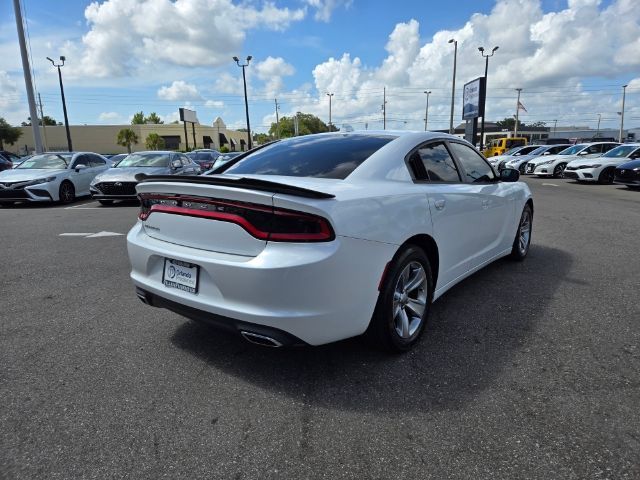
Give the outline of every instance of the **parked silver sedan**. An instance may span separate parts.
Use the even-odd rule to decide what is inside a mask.
[[[147,175],[198,175],[200,171],[200,166],[180,152],[162,151],[147,151],[133,153],[124,158],[114,167],[95,177],[90,187],[91,196],[104,205],[112,204],[114,200],[128,200],[137,199],[136,186],[138,182],[136,176],[140,174]]]

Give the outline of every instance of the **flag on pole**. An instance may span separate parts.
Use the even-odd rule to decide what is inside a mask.
[[[518,102],[518,110],[522,110],[528,113],[526,109],[523,104],[519,101]]]

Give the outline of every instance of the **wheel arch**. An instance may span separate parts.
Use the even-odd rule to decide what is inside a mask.
[[[437,283],[439,271],[439,250],[436,242],[433,237],[427,234],[420,234],[412,236],[408,239],[399,247],[398,252],[402,250],[406,246],[410,244],[420,247],[425,253],[429,260],[433,276],[432,281],[432,287],[435,292]]]

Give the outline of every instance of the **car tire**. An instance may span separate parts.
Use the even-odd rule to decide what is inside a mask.
[[[553,178],[562,178],[564,170],[567,164],[565,163],[560,163],[554,168],[553,173]]]
[[[424,330],[429,314],[433,296],[433,288],[432,271],[428,257],[422,249],[414,245],[408,245],[400,249],[387,267],[385,273],[375,310],[369,326],[365,335],[371,344],[377,348],[391,352],[404,352],[410,350],[418,341]]]
[[[518,166],[518,170],[521,176],[525,174],[525,164],[520,164],[519,168]]]
[[[114,201],[112,200],[98,200],[98,201],[101,205],[106,206],[112,205]]]
[[[601,184],[613,184],[615,173],[615,169],[614,167],[604,168],[603,170],[600,174],[598,178],[598,183]]]
[[[73,184],[70,181],[66,180],[61,183],[59,190],[59,199],[60,203],[65,204],[72,203],[75,199],[75,189]]]
[[[523,261],[526,257],[529,251],[531,240],[533,217],[533,213],[530,205],[526,204],[522,212],[512,247],[512,250],[510,255],[513,260],[519,261]]]

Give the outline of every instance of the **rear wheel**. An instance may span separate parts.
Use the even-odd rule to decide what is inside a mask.
[[[59,197],[60,203],[66,204],[71,203],[75,200],[75,189],[73,185],[70,181],[63,181],[60,186],[59,191]]]
[[[526,163],[521,163],[518,168],[520,174],[523,175],[525,174],[525,171]]]
[[[399,352],[407,351],[415,345],[423,332],[426,324],[432,300],[432,274],[429,259],[421,248],[414,245],[408,245],[397,253],[387,270],[372,319],[365,336],[377,347],[388,351]]]
[[[113,200],[98,200],[99,203],[104,206],[112,205],[113,204]]]
[[[511,258],[518,261],[522,261],[527,255],[530,247],[532,228],[532,221],[533,217],[532,210],[529,204],[526,204],[522,212],[518,228],[512,247]]]
[[[567,164],[565,163],[560,163],[554,168],[553,173],[553,177],[556,178],[561,178],[563,175],[564,170]]]
[[[598,178],[598,183],[603,184],[612,184],[614,180],[615,172],[615,168],[611,167],[612,168],[605,168],[600,174]]]

